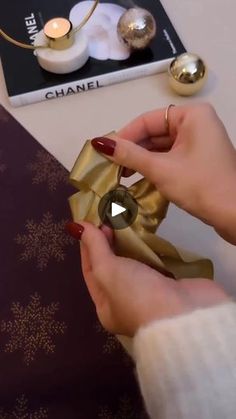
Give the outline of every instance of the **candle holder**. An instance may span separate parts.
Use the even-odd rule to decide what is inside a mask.
[[[45,26],[44,29],[37,34],[35,40],[35,45],[48,45],[48,47],[42,48],[36,48],[34,52],[40,66],[47,71],[56,74],[67,74],[77,70],[85,65],[89,57],[88,39],[83,33],[83,31],[75,31],[72,29],[72,25],[70,21],[64,22],[64,27],[59,27],[66,30],[61,32],[60,33],[59,29],[54,32],[50,26],[53,23],[57,22],[58,19],[53,19],[53,22],[49,21]]]
[[[83,66],[89,58],[88,43],[87,39],[83,34],[81,30],[93,14],[100,0],[95,0],[93,5],[89,12],[78,26],[75,29],[69,19],[61,17],[56,17],[48,21],[40,32],[35,37],[34,45],[27,44],[16,40],[7,34],[0,28],[0,35],[9,42],[19,47],[31,50],[33,50],[40,66],[47,71],[58,74],[66,74],[77,70]]]

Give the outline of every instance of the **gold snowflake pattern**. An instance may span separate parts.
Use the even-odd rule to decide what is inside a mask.
[[[141,412],[137,413],[137,410],[130,399],[128,397],[124,397],[120,399],[119,406],[117,412],[113,412],[110,408],[106,406],[102,408],[101,409],[98,416],[99,419],[142,419],[146,418],[147,419],[145,412]]]
[[[62,183],[68,183],[68,174],[66,170],[54,157],[44,150],[39,150],[36,155],[36,160],[28,166],[33,175],[32,183],[37,185],[45,182],[47,184],[50,191],[53,192],[56,190],[58,185]]]
[[[0,408],[0,419],[47,419],[48,417],[48,410],[43,408],[39,408],[39,410],[35,411],[30,410],[28,406],[28,399],[24,396],[26,395],[23,395],[16,399],[15,406],[12,412],[7,412],[3,409]]]
[[[5,352],[10,353],[17,351],[23,351],[23,361],[28,367],[35,359],[35,355],[39,350],[43,350],[47,355],[55,353],[55,345],[53,342],[53,336],[64,334],[66,327],[65,323],[54,319],[55,314],[59,309],[59,303],[54,303],[54,302],[47,306],[42,306],[40,296],[36,293],[31,296],[29,304],[25,307],[18,302],[13,302],[11,309],[13,316],[13,320],[3,321],[1,323],[1,332],[5,332],[9,334],[9,341],[5,347]]]
[[[116,336],[111,334],[104,329],[99,322],[95,326],[97,333],[101,333],[105,336],[105,341],[103,345],[103,354],[106,355],[110,355],[115,352],[120,352],[121,354],[121,359],[123,363],[124,363],[126,367],[132,367],[133,363],[132,359],[124,349],[122,345],[116,337]]]
[[[0,122],[4,122],[5,123],[9,121],[10,117],[6,110],[0,105]]]
[[[103,346],[103,353],[106,354],[110,354],[115,351],[118,350],[123,349],[122,346],[116,337],[116,336],[111,334],[104,329],[100,323],[97,323],[95,327],[97,332],[103,334],[106,340]]]
[[[65,232],[65,228],[66,220],[62,220],[59,222],[53,222],[53,214],[49,213],[44,214],[41,222],[37,222],[33,220],[27,220],[25,227],[27,232],[24,234],[18,234],[15,240],[18,245],[22,245],[24,249],[20,256],[20,261],[28,261],[32,259],[36,259],[36,265],[39,270],[43,270],[47,267],[50,260],[53,259],[59,262],[64,261],[66,256],[64,249],[67,245],[73,244],[74,240]]]
[[[5,164],[0,161],[0,174],[4,172],[5,171],[7,167],[6,164]],[[0,149],[0,159],[2,155],[2,152]]]

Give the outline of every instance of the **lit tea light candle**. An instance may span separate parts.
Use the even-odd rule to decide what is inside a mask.
[[[61,18],[57,17],[52,19],[45,24],[44,29],[44,33],[47,38],[49,42],[49,47],[53,49],[57,49],[60,50],[68,48],[72,45],[74,40],[72,23],[69,20],[65,18]]]
[[[66,36],[71,30],[71,26],[72,26],[70,21],[64,18],[53,18],[45,24],[44,28],[44,32],[47,37],[57,39]]]

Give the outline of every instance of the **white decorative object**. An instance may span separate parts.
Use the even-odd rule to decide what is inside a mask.
[[[82,29],[79,32],[75,33],[74,43],[69,48],[62,50],[58,50],[50,48],[37,48],[34,52],[38,60],[40,66],[44,69],[50,72],[58,74],[66,74],[75,71],[84,66],[87,61],[89,57],[88,40],[84,33]],[[40,45],[47,44],[47,38],[44,33],[44,29],[37,34],[35,41],[35,45]]]
[[[110,3],[99,3],[96,9],[91,17],[84,27],[84,34],[88,37],[89,49],[89,53],[90,57],[100,60],[106,60],[110,59],[115,60],[125,60],[129,58],[131,54],[131,52],[129,48],[120,42],[117,32],[117,27],[120,17],[125,13],[126,9],[118,5]],[[91,0],[85,0],[75,5],[71,10],[69,18],[75,28],[79,23],[83,17],[91,8],[93,1]]]

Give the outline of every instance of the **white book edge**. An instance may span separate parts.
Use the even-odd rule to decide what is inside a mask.
[[[128,69],[117,71],[76,81],[38,90],[14,96],[9,96],[9,100],[12,106],[15,107],[31,104],[46,100],[63,97],[69,95],[110,85],[155,74],[167,71],[168,66],[173,59],[173,57],[168,59],[133,67]]]

